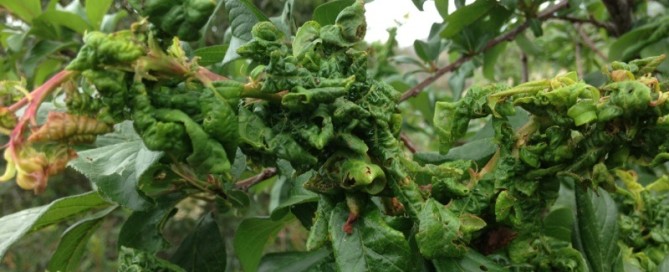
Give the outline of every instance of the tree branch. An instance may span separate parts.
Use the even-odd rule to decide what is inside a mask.
[[[568,16],[553,16],[555,17],[551,17],[551,19],[556,19],[579,24],[589,24],[602,28],[606,30],[610,33],[615,33],[615,27],[613,24],[599,21],[593,18],[592,17],[587,19]]]
[[[587,46],[601,58],[606,62],[608,62],[608,58],[602,51],[598,49],[594,43],[590,38],[585,32],[580,25],[577,25],[576,28],[584,44]]]
[[[270,178],[276,175],[277,173],[277,169],[273,167],[269,167],[264,169],[263,168],[262,172],[256,175],[239,181],[235,183],[235,187],[238,189],[246,191],[247,190],[252,186]]]
[[[486,51],[504,41],[512,41],[519,34],[529,27],[529,21],[526,21],[514,29],[499,36],[491,40],[480,50],[470,54],[462,56],[454,62],[444,67],[440,68],[432,75],[425,79],[417,85],[404,93],[398,101],[401,102],[419,94],[424,89],[446,73],[451,72],[459,68],[463,64],[471,59],[475,56]],[[538,14],[537,19],[541,20],[545,20],[551,17],[557,11],[568,6],[568,0],[564,0],[556,4],[547,8]]]

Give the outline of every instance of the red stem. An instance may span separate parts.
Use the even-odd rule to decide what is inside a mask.
[[[9,107],[9,110],[15,111],[21,108],[27,104],[28,105],[23,115],[17,124],[11,132],[8,146],[15,160],[17,158],[16,151],[16,147],[20,145],[23,141],[23,132],[28,121],[35,124],[35,117],[40,105],[49,94],[59,86],[78,72],[75,71],[63,70],[52,77],[42,85],[31,92],[29,97],[26,97],[19,101]]]

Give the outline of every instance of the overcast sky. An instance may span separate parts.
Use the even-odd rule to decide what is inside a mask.
[[[424,11],[420,12],[413,4],[412,1],[404,0],[376,0],[365,5],[368,26],[365,39],[370,42],[375,41],[385,41],[388,36],[387,29],[398,25],[397,39],[400,47],[412,46],[415,39],[426,39],[432,24],[443,21],[436,9],[433,1],[426,1],[424,5]],[[455,8],[450,6],[449,11]]]

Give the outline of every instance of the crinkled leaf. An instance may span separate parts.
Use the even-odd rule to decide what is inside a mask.
[[[411,255],[409,245],[403,234],[387,225],[378,209],[371,204],[353,224],[353,232],[349,234],[345,233],[342,229],[348,217],[349,213],[345,203],[340,203],[333,211],[330,220],[330,232],[336,262],[339,271],[409,271],[411,263]]]
[[[119,251],[118,261],[117,259],[118,267],[117,271],[143,271],[150,272],[185,272],[185,270],[178,266],[156,256],[152,253],[143,250],[125,247],[121,247]]]
[[[336,271],[333,264],[335,262],[331,251],[324,248],[318,250],[306,252],[289,252],[273,253],[263,256],[258,271],[261,272],[309,272]]]
[[[47,205],[26,209],[0,218],[0,258],[1,260],[10,246],[27,233],[38,230],[49,225],[54,224],[78,214],[94,209],[102,209],[111,205],[107,202],[96,192],[91,192],[83,194],[58,199]]]
[[[575,194],[577,209],[575,234],[580,244],[576,244],[582,247],[579,251],[583,252],[591,271],[595,272],[606,271],[613,271],[620,262],[621,256],[620,249],[613,237],[618,237],[618,225],[617,221],[618,215],[616,204],[606,191],[599,189],[597,194],[578,185],[575,185]]]
[[[118,206],[114,206],[104,210],[99,213],[78,222],[73,225],[64,232],[56,249],[49,262],[47,267],[49,271],[76,271],[81,264],[80,260],[84,253],[89,240],[93,233],[99,228],[102,223],[104,218]]]
[[[99,137],[97,143],[100,147],[79,152],[79,157],[71,162],[69,165],[89,178],[103,197],[133,210],[142,210],[150,208],[153,204],[139,192],[137,186],[141,176],[148,168],[162,157],[163,153],[148,150],[134,130],[131,122],[125,122],[115,126],[115,132]]]
[[[182,267],[187,271],[220,271],[226,267],[226,253],[225,242],[221,234],[217,223],[210,212],[199,220],[195,228],[183,241],[171,259],[172,262]]]
[[[241,222],[234,237],[233,246],[236,253],[240,261],[244,271],[256,271],[260,262],[264,248],[268,241],[272,238],[283,228],[285,224],[293,218],[292,216],[287,216],[279,220],[273,220],[267,217],[261,217],[247,218]]]
[[[339,13],[341,11],[345,8],[353,4],[356,0],[335,0],[322,4],[315,8],[313,14],[312,18],[320,24],[323,25],[329,25],[334,24]]]

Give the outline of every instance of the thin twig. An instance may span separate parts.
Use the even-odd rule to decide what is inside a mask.
[[[522,51],[521,56],[521,66],[522,70],[521,79],[522,83],[528,82],[529,80],[529,74],[528,61],[528,57],[526,53]]]
[[[440,68],[432,75],[425,79],[417,85],[404,93],[401,97],[399,103],[419,94],[424,89],[446,73],[451,72],[459,68],[463,64],[475,56],[488,50],[502,42],[507,41],[512,41],[517,35],[521,33],[530,26],[529,20],[525,22],[514,29],[499,36],[489,41],[481,50],[462,56],[454,62],[444,67]],[[545,20],[552,16],[557,11],[568,6],[568,0],[564,0],[554,5],[549,7],[537,15],[537,19],[541,20]]]
[[[603,60],[608,63],[608,58],[602,51],[598,49],[592,40],[582,28],[582,26],[578,25],[576,27],[577,31],[579,34],[585,45],[587,46],[594,52]]]
[[[402,141],[407,149],[412,153],[416,153],[417,151],[417,149],[414,143],[409,138],[405,133],[401,133],[400,136],[401,141]]]
[[[556,19],[565,21],[573,23],[584,24],[590,24],[600,28],[606,29],[608,33],[609,32],[615,31],[614,29],[615,27],[611,24],[607,24],[606,22],[602,22],[597,20],[593,18],[592,17],[587,19],[568,16],[555,16],[553,17],[548,18],[551,19]]]
[[[576,66],[577,74],[579,78],[583,78],[583,63],[581,55],[581,43],[577,42],[574,43],[575,53],[574,51],[575,57],[575,62]]]
[[[270,178],[276,175],[277,173],[277,169],[273,167],[269,167],[264,169],[263,168],[262,172],[256,175],[239,181],[235,183],[235,187],[238,189],[246,191],[247,190],[252,186]]]

